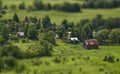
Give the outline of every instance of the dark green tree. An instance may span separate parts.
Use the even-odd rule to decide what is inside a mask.
[[[23,1],[20,5],[19,3],[19,9],[23,10],[26,9],[25,4]]]
[[[17,14],[18,13],[14,13],[13,17],[13,21],[17,22],[18,24],[20,22],[19,18]]]
[[[9,28],[7,26],[3,26],[1,30],[1,34],[3,38],[5,41],[9,40]]]
[[[42,10],[44,7],[44,5],[42,1],[40,0],[34,0],[34,3],[33,1],[35,9],[38,10]]]
[[[110,32],[109,37],[111,43],[114,44],[120,44],[120,28],[116,29],[114,29]]]
[[[28,29],[27,35],[28,37],[29,38],[33,40],[37,40],[38,38],[38,32],[36,27],[34,26],[30,26]]]
[[[45,16],[42,21],[42,27],[46,30],[50,30],[52,23],[51,25],[51,20],[49,16]]]
[[[82,40],[94,38],[92,36],[93,28],[92,30],[92,25],[89,23],[88,23],[84,25],[81,32]]]
[[[102,29],[104,30],[99,30],[97,34],[97,38],[100,44],[105,44],[109,42],[108,40],[109,30],[107,29]]]
[[[43,38],[45,40],[49,42],[54,45],[56,45],[55,35],[53,31],[49,31],[47,32],[46,32]]]
[[[2,35],[0,35],[0,45],[3,45],[4,43],[4,39]]]

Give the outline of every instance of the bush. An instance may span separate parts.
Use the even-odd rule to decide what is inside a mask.
[[[56,63],[60,63],[62,61],[57,57],[54,58],[56,59],[52,60]]]
[[[15,67],[16,65],[16,59],[12,56],[7,56],[9,57],[5,57],[3,58],[4,64],[5,66],[6,64],[6,69],[11,69]]]
[[[23,10],[26,9],[25,4],[23,1],[20,5],[19,3],[19,9]]]
[[[10,45],[3,47],[3,48],[1,52],[1,56],[12,56],[16,58],[22,58],[22,54],[19,48],[19,47],[11,45]]]
[[[105,61],[113,63],[115,62],[114,57],[115,56],[109,55],[107,56],[105,56],[103,60],[104,61]]]
[[[16,68],[16,72],[19,73],[23,72],[26,68],[27,70],[27,68],[26,64],[22,63],[19,63]]]

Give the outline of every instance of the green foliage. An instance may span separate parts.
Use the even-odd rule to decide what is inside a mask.
[[[21,58],[22,56],[20,49],[16,46],[10,45],[6,45],[8,46],[4,46],[1,51],[1,55],[2,57],[5,56],[12,56],[16,58]]]
[[[87,39],[91,39],[92,37],[92,31],[93,31],[92,27],[90,23],[88,23],[84,25],[82,29],[82,33],[83,39],[81,40]]]
[[[16,59],[12,56],[7,56],[9,57],[5,57],[3,58],[4,64],[6,69],[10,69],[15,67],[16,65]]]
[[[18,13],[14,13],[13,17],[13,21],[18,22],[16,23],[20,22],[19,18],[17,14]]]
[[[49,16],[48,15],[44,17],[42,21],[42,27],[46,30],[50,30],[52,23],[51,25],[51,20]]]
[[[114,29],[110,32],[109,37],[109,38],[111,42],[111,43],[115,44],[119,43],[117,44],[120,44],[120,28],[116,29]]]
[[[3,26],[0,31],[0,32],[2,36],[5,41],[9,40],[9,30],[8,26]]]
[[[46,32],[43,38],[43,40],[45,40],[49,42],[54,45],[56,45],[55,35],[53,31],[50,31]],[[40,40],[41,40],[41,39],[40,38]]]
[[[18,63],[16,69],[15,69],[17,73],[21,73],[26,70],[27,67],[25,63]]]
[[[36,27],[34,26],[30,26],[28,29],[27,35],[28,37],[29,38],[33,40],[37,40],[38,38],[38,32]]]
[[[3,45],[4,44],[4,40],[2,35],[0,35],[0,45]]]
[[[13,11],[17,10],[17,6],[14,4],[12,4],[12,6],[11,4],[9,8]]]
[[[51,51],[52,53],[52,49],[53,49],[51,44],[45,40],[40,40],[34,44],[28,48],[30,49],[28,51],[27,49],[26,57],[29,58],[41,56],[51,56],[52,55]]]
[[[110,55],[109,56],[105,56],[103,60],[104,61],[110,62],[113,63],[115,62],[114,57],[115,56]]]
[[[108,29],[102,29],[104,30],[99,30],[97,33],[97,38],[100,44],[104,44],[108,43],[108,39],[109,31]]]
[[[36,10],[42,10],[44,7],[44,5],[42,1],[40,0],[34,0],[34,2],[33,3]]]
[[[20,5],[19,3],[19,9],[23,10],[26,9],[25,4],[23,1]]]
[[[112,8],[119,7],[120,6],[119,2],[120,4],[120,1],[118,0],[84,0],[84,2],[82,6],[84,8]]]

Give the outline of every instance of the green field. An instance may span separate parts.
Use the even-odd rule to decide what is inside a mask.
[[[61,4],[65,2],[76,3],[82,3],[84,1],[80,0],[41,0],[45,3],[51,3],[52,5],[60,3]],[[21,3],[21,2],[25,2],[27,6],[28,5],[32,5],[32,2],[35,0],[4,0],[4,5],[8,4],[7,5],[17,4],[17,5]]]
[[[38,11],[28,12],[25,10],[21,11],[17,9],[18,10],[12,11],[14,10],[8,10],[6,15],[3,16],[3,19],[9,19],[9,18],[11,19],[13,17],[14,13],[17,13],[19,17],[21,20],[21,21],[27,16],[33,16],[38,18],[42,18],[47,15],[49,15],[51,19],[52,23],[54,23],[54,22],[58,24],[59,24],[63,21],[61,20],[67,19],[70,21],[68,22],[73,22],[77,23],[82,19],[90,19],[94,18],[97,14],[99,14],[103,15],[103,18],[107,19],[105,18],[116,17],[120,17],[119,12],[120,14],[120,8],[116,8],[114,9],[82,9],[82,12],[73,13],[69,13],[57,11]],[[32,4],[33,0],[5,0],[3,2],[5,6],[7,3],[8,7],[12,4],[16,4],[17,5],[21,3],[23,1],[27,4],[26,5]],[[73,2],[78,2],[76,3],[81,2],[83,1],[71,0],[67,1],[69,0],[58,0],[60,1],[54,0],[44,0],[42,1],[46,3],[48,2],[56,4],[57,3],[63,3],[64,1]]]
[[[23,74],[120,74],[120,62],[116,62],[116,59],[119,58],[120,58],[119,52],[120,54],[120,46],[99,46],[99,49],[95,50],[97,49],[89,50],[85,50],[82,46],[82,44],[74,45],[65,43],[58,39],[57,42],[58,46],[54,46],[53,55],[54,56],[48,57],[41,57],[31,59],[27,59],[19,60],[18,63],[21,63],[26,66],[25,70],[20,73]],[[25,44],[20,42],[18,43],[13,43],[16,45],[20,47],[22,51],[27,50],[27,47],[31,45],[34,42],[26,43]],[[115,63],[112,63],[103,61],[103,58],[107,55],[113,55],[114,57]],[[16,74],[15,70],[11,70],[13,71],[4,72],[1,74]],[[53,61],[56,58],[61,61],[58,62],[55,62]],[[21,47],[22,45],[22,49]],[[89,60],[88,58],[89,56]]]
[[[61,20],[68,19],[70,23],[71,21],[72,23],[72,21],[76,23],[77,23],[82,19],[91,19],[95,17],[96,17],[97,14],[99,14],[103,15],[103,18],[118,17],[120,17],[119,12],[120,14],[120,8],[116,8],[114,9],[83,9],[81,13],[80,12],[78,13],[69,13],[57,11],[38,11],[30,12],[17,10],[15,11],[8,10],[6,15],[3,16],[3,19],[8,19],[13,17],[14,13],[17,13],[20,19],[22,20],[27,16],[32,16],[40,18],[42,18],[47,15],[49,15],[51,17],[51,21],[54,23],[54,22],[58,24],[59,24],[63,21]]]

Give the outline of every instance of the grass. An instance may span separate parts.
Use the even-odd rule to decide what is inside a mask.
[[[58,39],[57,42],[58,46],[54,46],[53,55],[54,56],[48,57],[35,58],[19,60],[18,63],[23,63],[27,65],[27,68],[21,73],[23,74],[27,74],[25,73],[29,72],[29,74],[61,74],[111,74],[111,73],[115,74],[119,74],[120,72],[119,70],[120,62],[118,62],[112,63],[103,61],[104,56],[109,55],[113,55],[115,57],[115,61],[117,57],[118,58],[120,59],[120,54],[119,56],[120,50],[120,46],[99,46],[99,48],[97,51],[96,49],[90,50],[85,50],[82,46],[82,44],[74,45],[65,43]],[[14,44],[20,47],[22,46],[21,50],[23,50],[35,42],[32,42],[28,43],[16,43]],[[16,74],[15,71],[16,70],[14,70],[7,72],[3,72],[3,74]],[[54,62],[55,58],[56,58],[61,61],[58,62]]]
[[[60,3],[59,4],[65,3],[64,2],[77,3],[82,3],[84,1],[80,0],[79,1],[77,0],[42,0],[44,4],[49,3],[53,4],[52,5]],[[22,2],[25,2],[27,6],[28,5],[32,5],[34,0],[4,0],[4,5],[12,5],[13,4],[18,5]]]
[[[43,18],[44,16],[49,15],[51,19],[52,22],[54,23],[54,22],[58,24],[59,24],[63,21],[62,20],[66,19],[70,21],[68,22],[72,22],[72,21],[76,23],[77,23],[82,19],[91,19],[95,17],[96,17],[97,14],[99,14],[103,15],[103,18],[108,19],[106,18],[115,17],[120,17],[119,12],[120,14],[120,8],[117,8],[113,9],[83,9],[81,13],[80,12],[76,13],[69,13],[57,11],[38,11],[30,12],[17,10],[15,11],[8,10],[6,15],[3,16],[3,19],[12,19],[12,18],[15,12],[16,13],[17,13],[20,19],[22,20],[27,16],[31,16],[39,18]]]
[[[61,24],[62,20],[66,19],[70,22],[74,22],[76,23],[80,22],[81,19],[90,19],[94,18],[97,14],[99,14],[103,15],[103,18],[108,19],[106,18],[115,17],[120,17],[119,12],[120,14],[120,8],[116,8],[112,9],[82,9],[82,12],[72,13],[70,13],[57,11],[50,10],[52,11],[38,11],[28,12],[25,10],[18,10],[18,9],[14,11],[12,10],[7,10],[7,14],[5,15],[3,15],[3,19],[12,19],[12,18],[15,12],[16,13],[17,13],[20,19],[22,20],[27,16],[31,16],[35,17],[40,18],[42,19],[44,16],[49,15],[51,19],[52,23]],[[27,6],[32,4],[33,0],[5,0],[3,2],[5,6],[7,3],[8,7],[12,4],[16,4],[17,5],[19,4],[23,1],[25,2]],[[78,3],[83,1],[73,0],[44,0],[42,1],[46,3],[49,2],[53,4],[60,3],[64,3],[62,2],[67,1],[72,3],[76,2]]]

